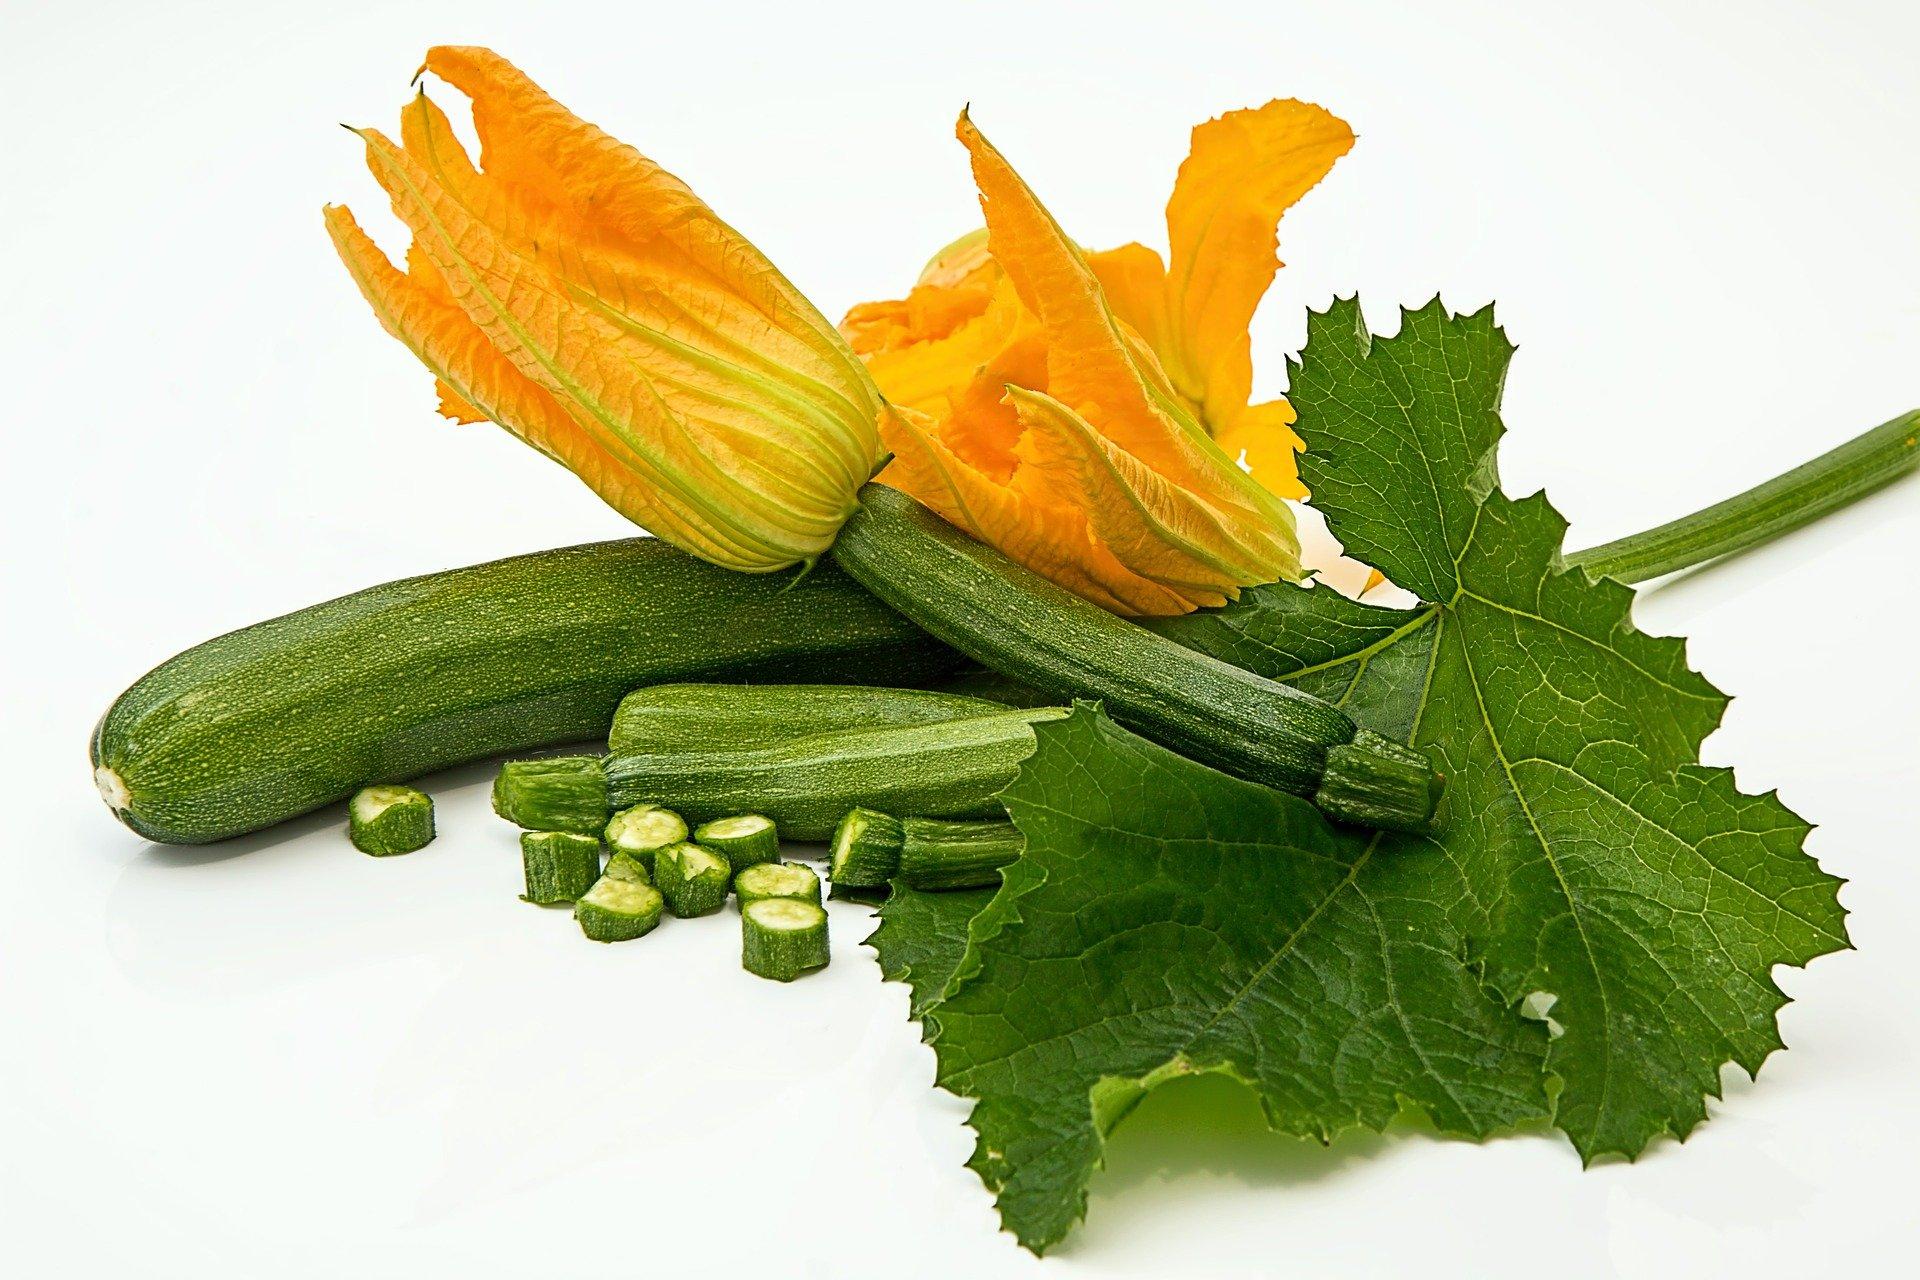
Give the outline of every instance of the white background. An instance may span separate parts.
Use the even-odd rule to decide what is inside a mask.
[[[1309,306],[1358,288],[1378,329],[1437,290],[1462,309],[1494,299],[1521,348],[1508,386],[1508,487],[1549,486],[1581,545],[1635,530],[1746,486],[1920,401],[1920,12],[1907,2],[1546,5],[890,4],[183,3],[4,3],[0,43],[5,675],[0,771],[0,1268],[16,1276],[1016,1276],[1909,1274],[1919,1147],[1920,700],[1912,641],[1920,488],[1910,482],[1781,545],[1647,593],[1638,614],[1648,629],[1691,634],[1693,661],[1739,699],[1706,753],[1821,824],[1810,847],[1841,876],[1858,950],[1785,973],[1787,1053],[1740,1079],[1694,1139],[1586,1173],[1562,1140],[1535,1134],[1476,1147],[1410,1132],[1319,1147],[1266,1134],[1231,1085],[1186,1084],[1154,1098],[1119,1134],[1083,1230],[1044,1264],[1016,1248],[970,1172],[963,1104],[929,1087],[933,1061],[864,947],[865,911],[836,907],[833,968],[788,988],[743,975],[728,918],[672,926],[632,947],[588,946],[565,917],[519,904],[513,833],[485,813],[482,767],[436,781],[443,836],[415,857],[375,862],[350,850],[337,811],[232,845],[184,853],[145,845],[109,820],[89,785],[84,736],[117,691],[166,655],[220,631],[395,576],[625,531],[580,485],[495,430],[439,421],[427,379],[369,317],[322,236],[320,205],[342,199],[397,244],[345,122],[391,125],[428,43],[491,43],[574,107],[683,175],[831,312],[903,290],[927,253],[976,221],[952,118],[964,102],[1082,242],[1161,241],[1160,211],[1192,123],[1279,95],[1318,99],[1355,123],[1359,146],[1284,224],[1284,271],[1255,333],[1262,376],[1276,390]]]

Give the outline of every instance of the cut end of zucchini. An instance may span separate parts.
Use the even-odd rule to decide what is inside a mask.
[[[595,837],[596,843],[608,822],[607,780],[600,758],[591,756],[562,756],[507,762],[494,782],[492,797],[495,813],[526,829],[541,831],[560,831]]]
[[[829,872],[835,894],[847,889],[875,889],[885,887],[897,872],[904,838],[900,820],[875,810],[856,808],[847,812],[834,832],[829,851]]]
[[[722,839],[739,838],[766,831],[774,826],[771,820],[759,815],[742,815],[712,820],[698,828],[704,837],[717,837]]]
[[[615,814],[607,823],[604,834],[608,845],[618,851],[634,855],[650,854],[661,848],[686,840],[689,834],[686,822],[677,814],[658,805],[649,803],[628,807]]]
[[[118,773],[104,764],[94,770],[94,781],[103,800],[115,813],[123,813],[131,807],[131,793]]]
[[[1429,830],[1445,783],[1422,752],[1369,730],[1359,729],[1350,743],[1330,748],[1321,784],[1312,801],[1333,819],[1364,826],[1418,834]]]
[[[752,865],[738,872],[734,880],[734,891],[743,909],[755,902],[773,899],[789,899],[819,904],[821,896],[820,880],[810,867],[794,863],[766,862]]]

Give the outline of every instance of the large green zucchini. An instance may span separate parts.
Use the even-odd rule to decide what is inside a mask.
[[[915,685],[935,682],[954,669],[960,659],[825,563],[803,578],[746,575],[714,567],[653,539],[632,539],[546,551],[378,586],[210,640],[165,662],[124,692],[94,730],[91,755],[102,796],[126,825],[156,842],[203,843],[251,832],[346,797],[365,783],[392,782],[498,754],[605,736],[621,696],[640,685],[684,680],[789,681]]]

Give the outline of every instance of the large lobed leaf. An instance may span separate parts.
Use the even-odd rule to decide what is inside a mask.
[[[992,928],[944,919],[945,958],[921,957],[909,976],[947,1087],[976,1098],[977,1168],[997,1193],[1005,1224],[1035,1250],[1056,1241],[1080,1212],[1105,1131],[1150,1084],[1184,1070],[1228,1070],[1258,1090],[1275,1128],[1322,1137],[1347,1124],[1384,1125],[1405,1099],[1447,1129],[1474,1135],[1548,1111],[1584,1157],[1637,1154],[1656,1134],[1690,1132],[1730,1060],[1752,1073],[1779,1043],[1773,964],[1799,964],[1848,944],[1834,880],[1800,849],[1808,827],[1773,797],[1739,793],[1729,772],[1696,761],[1727,700],[1687,665],[1682,641],[1645,636],[1630,623],[1631,590],[1561,566],[1563,522],[1541,496],[1511,500],[1497,486],[1498,400],[1511,349],[1488,312],[1452,317],[1435,300],[1386,339],[1371,338],[1351,300],[1315,317],[1290,391],[1313,445],[1302,470],[1345,546],[1422,599],[1415,610],[1373,609],[1321,589],[1266,586],[1224,609],[1154,624],[1164,635],[1336,701],[1364,725],[1423,745],[1450,779],[1432,835],[1364,837],[1327,826],[1306,804],[1219,775],[1137,740],[1088,710],[1040,731],[1041,746],[1005,799],[1029,846],[986,912]],[[931,934],[912,923],[965,908],[899,898],[875,942],[883,957]]]

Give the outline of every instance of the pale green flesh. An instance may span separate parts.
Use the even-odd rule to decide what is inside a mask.
[[[784,897],[808,890],[817,884],[817,877],[809,868],[773,863],[762,863],[739,872],[736,882],[748,891],[776,897]]]
[[[626,916],[641,916],[657,908],[661,896],[650,886],[640,882],[610,879],[603,876],[580,900],[613,913]]]
[[[376,785],[361,789],[351,800],[352,815],[355,820],[364,825],[372,823],[394,805],[410,801],[420,793],[411,788],[386,785]]]
[[[640,805],[621,811],[609,821],[605,833],[606,843],[617,849],[629,852],[643,852],[655,850],[685,840],[688,834],[687,825],[677,814],[654,805]]]
[[[678,854],[672,855],[679,863],[685,875],[691,878],[714,870],[729,871],[731,866],[724,858],[696,845],[684,845]]]
[[[718,819],[703,825],[703,833],[719,839],[726,839],[748,836],[767,829],[773,825],[769,819],[758,815],[742,815],[735,817]]]
[[[825,922],[825,913],[822,908],[809,903],[783,898],[770,898],[750,903],[742,912],[757,927],[776,932],[795,932],[817,927]]]

